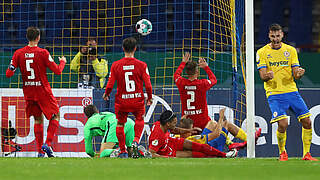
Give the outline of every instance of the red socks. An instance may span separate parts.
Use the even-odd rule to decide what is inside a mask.
[[[124,127],[116,127],[116,134],[118,139],[120,151],[120,153],[127,152],[125,146],[125,138]]]
[[[53,140],[53,138],[59,126],[59,121],[55,120],[51,120],[50,119],[49,124],[47,131],[47,138],[45,143],[49,146],[51,146],[51,144]]]
[[[35,122],[34,127],[34,131],[36,143],[36,146],[37,152],[42,153],[43,153],[41,149],[41,147],[43,143],[43,124],[36,124]]]
[[[203,158],[207,157],[207,155],[203,153],[196,151],[192,151],[192,158]]]
[[[134,125],[135,136],[134,141],[138,143],[139,145],[141,135],[144,128],[144,121],[143,119],[141,120],[136,119],[135,126]]]
[[[209,156],[226,157],[226,153],[220,151],[206,144],[203,144],[192,142],[192,151],[196,151],[201,152]]]

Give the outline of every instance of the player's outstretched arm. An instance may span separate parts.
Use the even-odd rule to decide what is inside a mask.
[[[154,150],[149,148],[149,150],[151,153],[153,158],[156,158],[154,157],[159,158],[168,158],[168,156],[164,156],[157,154],[158,153]]]
[[[274,74],[273,71],[267,71],[267,69],[265,68],[260,68],[259,70],[259,74],[262,81],[266,82],[274,78]]]
[[[58,65],[56,64],[50,55],[49,54],[49,59],[47,64],[48,68],[52,71],[57,75],[61,75],[62,72],[65,66],[66,62],[66,58],[64,56],[60,57],[58,57],[60,62],[60,64]]]

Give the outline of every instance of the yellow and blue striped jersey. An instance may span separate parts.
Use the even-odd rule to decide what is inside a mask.
[[[264,83],[264,87],[266,92],[266,96],[269,97],[270,95],[287,93],[291,92],[298,91],[292,72],[292,67],[299,66],[299,63],[296,49],[293,47],[284,43],[282,43],[281,49],[272,49],[269,43],[257,51],[256,58],[257,68],[259,69],[263,68],[267,68],[267,71],[274,71],[274,78]]]

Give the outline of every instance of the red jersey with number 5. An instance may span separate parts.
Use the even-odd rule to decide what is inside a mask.
[[[146,91],[147,93],[148,99],[152,99],[152,88],[150,80],[149,72],[148,71],[147,64],[141,61],[134,58],[122,58],[112,64],[106,89],[105,93],[108,97],[112,90],[115,81],[117,81],[117,92],[115,96],[115,105],[123,111],[126,112],[130,112],[144,105],[143,81],[145,84]]]
[[[46,71],[47,67],[56,74],[60,75],[65,65],[65,62],[61,61],[59,65],[56,64],[46,49],[39,48],[38,46],[30,47],[31,46],[26,46],[22,48],[17,50],[13,55],[11,63],[6,73],[6,76],[9,77],[13,76],[14,72],[15,72],[16,68],[20,68],[21,73],[23,82],[23,88],[24,96],[26,100],[37,100],[41,97],[52,95],[52,91],[49,83],[47,77]]]
[[[213,86],[217,83],[216,77],[207,65],[204,69],[208,75],[209,79],[200,79],[190,80],[182,77],[181,74],[186,63],[182,62],[176,71],[174,75],[175,83],[177,86],[180,94],[182,113],[182,115],[186,115],[194,121],[194,127],[198,127],[204,129],[210,118],[208,115],[206,92]]]

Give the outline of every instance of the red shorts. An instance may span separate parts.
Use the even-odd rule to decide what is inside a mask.
[[[54,114],[58,114],[59,113],[59,109],[58,104],[54,96],[50,95],[49,96],[42,98],[38,100],[26,100],[26,111],[27,117],[33,116],[38,117],[40,117],[42,113],[45,115],[46,119],[50,120]]]
[[[172,150],[173,150],[171,155],[169,155],[167,156],[176,157],[176,151],[183,151],[183,146],[185,139],[183,138],[175,138],[169,137],[169,139],[168,146],[172,148]]]
[[[116,106],[115,107],[115,111],[116,117],[119,123],[126,123],[127,121],[128,113],[130,112],[125,111],[125,109],[124,108],[120,108]],[[135,121],[144,121],[145,108],[144,106],[139,108],[138,108],[132,111],[130,111],[135,117]]]

